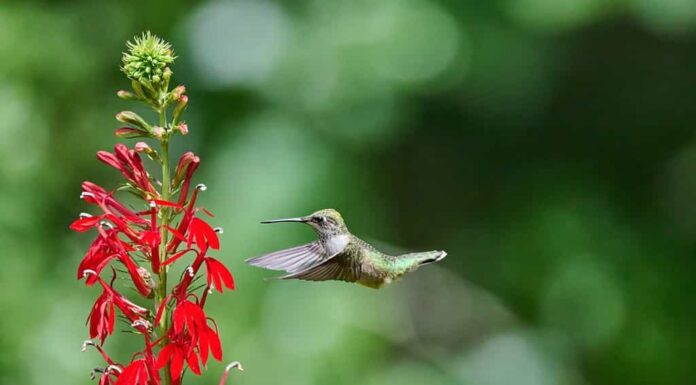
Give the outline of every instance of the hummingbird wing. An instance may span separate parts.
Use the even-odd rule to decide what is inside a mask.
[[[277,278],[282,279],[297,279],[311,281],[316,281],[337,280],[349,282],[354,282],[360,279],[360,269],[359,265],[352,263],[350,259],[340,256],[335,258],[331,258],[321,264],[309,267],[301,271],[292,272],[289,274]]]
[[[283,270],[289,273],[292,273],[305,270],[323,262],[330,258],[325,252],[323,247],[319,241],[316,241],[303,245],[270,253],[246,260],[248,264],[255,266],[273,270]]]

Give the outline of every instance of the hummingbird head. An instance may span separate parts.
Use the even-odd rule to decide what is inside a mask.
[[[315,230],[315,232],[321,236],[330,236],[348,233],[348,231],[344,221],[340,213],[333,209],[321,209],[307,216],[302,217],[279,219],[264,221],[260,223],[296,222],[306,223]]]

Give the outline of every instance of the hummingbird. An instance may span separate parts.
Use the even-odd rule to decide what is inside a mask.
[[[300,222],[309,225],[320,239],[303,245],[274,252],[246,260],[251,265],[273,270],[285,271],[287,275],[281,275],[278,279],[297,279],[311,281],[337,280],[357,283],[368,287],[377,289],[424,265],[442,260],[448,254],[443,251],[418,252],[399,255],[388,255],[379,251],[369,244],[352,234],[348,229],[340,213],[333,209],[323,209],[303,217],[268,220],[260,223]]]

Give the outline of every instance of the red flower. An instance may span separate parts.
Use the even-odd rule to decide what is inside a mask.
[[[207,325],[206,315],[203,310],[196,304],[188,300],[180,300],[174,310],[172,318],[173,320],[173,330],[174,334],[182,334],[185,328],[194,339],[194,343],[199,334]]]
[[[191,152],[187,152],[181,156],[178,164],[176,170],[172,184],[176,189],[181,183],[181,190],[179,200],[179,204],[182,205],[185,203],[188,196],[188,190],[189,190],[192,177],[199,165],[200,160],[196,155]]]
[[[98,337],[100,339],[100,343],[103,344],[107,336],[113,334],[115,319],[115,310],[113,300],[112,302],[110,296],[105,290],[98,298],[93,306],[89,316],[90,334],[90,338]]]
[[[143,224],[147,222],[118,202],[113,198],[111,193],[109,193],[101,187],[91,182],[85,181],[82,185],[82,192],[81,196],[86,202],[99,205],[104,212],[112,213],[116,212],[129,221],[138,224]]]
[[[202,308],[197,304],[185,299],[178,302],[172,317],[173,325],[169,332],[170,343],[161,350],[157,362],[157,367],[161,368],[170,362],[170,369],[173,379],[180,378],[184,360],[195,374],[200,374],[200,364],[206,366],[210,352],[218,362],[222,357],[222,350],[218,332],[208,325],[207,318]]]
[[[204,367],[207,364],[209,349],[215,359],[220,361],[222,357],[222,352],[218,332],[206,325],[205,332],[197,345],[194,343],[192,335],[187,333],[173,334],[170,337],[170,343],[165,346],[160,352],[157,361],[156,368],[161,369],[170,363],[170,374],[175,381],[180,377],[183,371],[184,362],[186,362],[193,373],[197,375],[201,375],[201,363]]]
[[[135,150],[131,150],[122,144],[117,144],[114,149],[114,153],[110,153],[106,151],[99,151],[97,154],[98,159],[120,171],[123,176],[137,188],[155,197],[159,195],[157,191],[151,183],[148,174],[143,165],[140,156]]]
[[[191,348],[190,341],[175,341],[171,342],[161,349],[158,358],[156,366],[159,369],[165,367],[167,363],[171,363],[170,368],[170,373],[173,380],[177,381],[180,377],[183,371],[183,366],[185,361],[188,362],[191,369],[195,374],[200,375],[200,368],[198,363],[198,359],[195,353]]]
[[[119,232],[118,229],[103,229],[99,227],[99,234],[88,250],[83,260],[78,267],[78,279],[86,276],[86,283],[90,285],[94,284],[98,275],[107,264],[116,257],[127,269],[136,287],[140,293],[147,297],[151,294],[151,288],[140,273],[138,269],[138,265],[134,262],[128,252],[133,250],[132,246],[122,241],[118,236]],[[93,271],[95,275],[85,275],[85,271]]]
[[[187,240],[187,247],[191,248],[191,244],[195,242],[196,246],[200,249],[203,249],[209,247],[213,249],[218,250],[220,246],[217,234],[213,228],[207,223],[201,219],[193,216],[189,225],[189,230]]]
[[[119,308],[123,314],[133,322],[146,317],[148,313],[148,310],[132,303],[107,284],[92,271],[86,271],[87,275],[91,275],[96,276],[95,280],[99,281],[103,288],[103,292],[97,299],[93,306],[89,316],[90,334],[90,338],[100,337],[99,338],[102,345],[107,336],[113,333],[115,321],[115,308]]]
[[[85,232],[89,230],[94,227],[98,226],[105,216],[106,215],[92,216],[87,214],[76,220],[70,225],[70,229],[79,232]]]
[[[148,385],[148,381],[149,377],[148,371],[147,364],[145,359],[138,359],[131,362],[123,371],[118,377],[115,385]]]
[[[205,260],[206,266],[208,287],[217,289],[221,294],[223,291],[223,285],[233,291],[235,287],[233,276],[225,266],[218,260],[211,257],[206,257]]]
[[[132,322],[148,317],[148,310],[133,303],[119,293],[110,285],[105,282],[99,277],[97,276],[96,280],[100,283],[106,295],[106,300],[112,303]],[[92,275],[96,273],[91,271],[85,271],[86,275]]]

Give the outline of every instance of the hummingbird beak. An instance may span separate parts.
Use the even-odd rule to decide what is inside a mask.
[[[262,221],[259,223],[266,224],[272,223],[291,222],[299,222],[304,223],[308,221],[309,220],[305,217],[297,217],[293,218],[289,218],[277,219]]]

